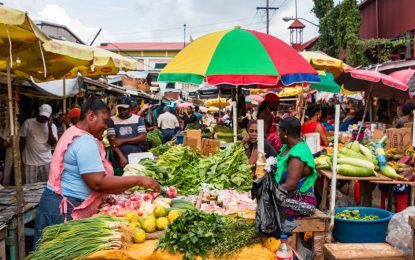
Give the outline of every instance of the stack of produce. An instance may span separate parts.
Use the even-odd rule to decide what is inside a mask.
[[[156,129],[153,130],[147,133],[147,139],[150,143],[151,142],[153,148],[157,147],[162,144],[162,134],[160,130]]]
[[[164,235],[161,236],[157,247],[163,251],[167,250],[173,253],[180,252],[184,254],[183,260],[193,260],[196,256],[200,256],[204,259],[209,256],[214,256],[220,258],[225,258],[229,257],[234,253],[238,251],[243,247],[258,243],[263,242],[263,238],[256,235],[255,229],[253,224],[241,223],[235,222],[229,217],[211,213],[206,213],[195,211],[186,211],[168,227]]]
[[[391,148],[385,151],[385,154],[388,160],[387,164],[393,168],[402,178],[401,180],[406,180],[403,178],[407,178],[408,181],[415,181],[415,174],[414,170],[415,162],[415,151],[414,147],[411,147],[406,150],[404,154],[399,152],[400,151],[396,148]]]
[[[180,145],[174,146],[161,155],[157,161],[143,161],[137,166],[128,166],[124,169],[128,174],[143,175],[154,177],[163,186],[175,186],[181,195],[198,194],[201,183],[207,183],[212,185],[218,189],[235,189],[239,191],[246,191],[251,189],[252,179],[252,172],[244,149],[241,143],[235,143],[225,149],[214,155],[202,158],[199,153],[192,150],[189,147]]]
[[[242,143],[238,142],[231,145],[225,149],[212,156],[206,157],[201,159],[195,173],[205,183],[211,184],[216,188],[221,190],[228,189],[235,189],[239,191],[246,191],[251,189],[252,185],[252,171]]]
[[[227,143],[229,143],[233,142],[233,130],[234,129],[216,125],[213,129],[214,131],[214,139],[217,139]]]
[[[367,215],[363,216],[361,215],[359,210],[345,210],[340,212],[335,215],[335,218],[349,220],[355,220],[366,221],[375,220],[379,219],[379,216],[373,215]]]
[[[154,155],[159,156],[161,155],[170,149],[170,146],[167,144],[162,144],[158,146],[150,149],[150,153],[151,151]]]
[[[69,221],[65,223],[46,227],[43,231],[37,246],[36,250],[31,253],[27,258],[33,260],[54,259],[58,260],[63,259],[86,259],[86,257],[94,253],[102,250],[119,249],[123,246],[127,246],[131,239],[127,225],[128,221],[123,218],[116,218],[108,216],[100,216],[73,221]]]

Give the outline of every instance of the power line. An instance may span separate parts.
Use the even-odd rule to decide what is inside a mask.
[[[277,10],[280,8],[276,7],[270,7],[269,4],[269,0],[266,0],[266,7],[256,7],[257,10],[265,10],[266,14],[266,23],[267,25],[266,30],[267,28],[266,33],[269,34],[269,20],[270,22],[269,15],[269,10]]]

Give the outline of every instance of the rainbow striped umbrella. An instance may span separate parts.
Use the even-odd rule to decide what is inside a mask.
[[[291,47],[282,41],[272,36],[255,31],[238,28],[211,33],[197,39],[182,50],[176,57],[171,60],[161,72],[157,81],[168,82],[181,82],[195,84],[200,84],[206,82],[211,85],[227,84],[236,85],[250,85],[254,84],[272,86],[276,85],[280,82],[286,86],[296,83],[309,82],[319,82],[319,78],[315,69],[301,56]]]

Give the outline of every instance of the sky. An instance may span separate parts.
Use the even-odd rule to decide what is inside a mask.
[[[105,42],[183,42],[184,36],[183,24],[186,24],[186,41],[189,41],[189,34],[194,39],[208,33],[238,26],[259,31],[266,32],[266,20],[264,11],[257,11],[256,7],[265,6],[266,0],[121,0],[0,0],[6,6],[27,11],[32,20],[41,20],[65,25],[88,44],[101,27],[102,32],[93,45]],[[270,6],[280,8],[275,11],[270,11],[270,34],[287,42],[290,36],[288,28],[290,22],[283,22],[282,17],[295,17],[295,0],[269,0]],[[298,0],[297,16],[318,24],[318,20],[311,11],[313,4],[313,0]],[[318,35],[318,27],[303,21],[306,26],[304,30],[304,42]]]

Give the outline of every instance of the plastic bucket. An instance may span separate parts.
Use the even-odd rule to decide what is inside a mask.
[[[177,144],[183,144],[184,138],[184,136],[182,135],[177,135]]]
[[[335,222],[333,234],[336,241],[343,243],[381,243],[385,242],[387,231],[388,224],[393,214],[390,212],[382,209],[366,207],[346,207],[334,209],[336,214],[345,210],[359,210],[362,216],[371,215],[379,216],[378,220],[363,221],[359,220],[348,220],[335,218]]]

